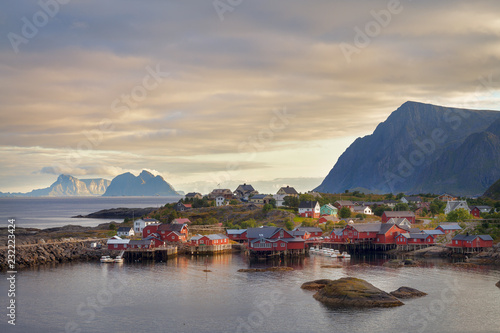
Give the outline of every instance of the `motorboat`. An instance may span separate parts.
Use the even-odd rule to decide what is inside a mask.
[[[110,256],[102,256],[100,259],[101,263],[112,263],[114,262],[114,258],[113,260]]]
[[[124,262],[124,258],[121,256],[117,256],[114,260],[113,258],[113,262],[118,263],[122,263]]]

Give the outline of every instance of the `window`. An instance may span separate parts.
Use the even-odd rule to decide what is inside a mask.
[[[118,244],[114,244],[114,248],[118,248]]]
[[[273,246],[274,247],[276,248],[278,244],[276,243],[274,243]]]
[[[204,241],[202,240],[198,241],[201,243],[199,244],[204,244]]]
[[[284,236],[284,232],[285,231],[281,230],[279,236],[281,238],[285,237]]]
[[[282,242],[281,247],[285,247],[285,244],[283,243]]]

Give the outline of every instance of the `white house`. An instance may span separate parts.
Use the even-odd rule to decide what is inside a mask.
[[[226,198],[223,196],[217,196],[215,200],[217,208],[218,207],[223,206],[227,204]]]
[[[320,214],[321,208],[318,201],[301,201],[299,205],[298,210],[299,216],[304,217],[315,218],[319,218]]]
[[[136,235],[132,227],[119,227],[117,231],[117,236],[123,236],[128,237]]]
[[[373,213],[370,207],[368,206],[354,206],[352,209],[352,211],[356,214],[362,214],[369,215],[373,215]]]
[[[276,203],[276,207],[283,207],[284,205],[284,198],[288,195],[284,194],[276,194],[272,196],[275,199]]]
[[[135,221],[134,222],[134,232],[137,233],[142,233],[143,229],[147,226],[153,224],[157,224],[161,223],[157,220],[155,219],[146,218],[142,219],[139,219]]]
[[[444,211],[445,214],[448,214],[453,211],[460,208],[464,209],[468,212],[470,212],[470,210],[466,201],[448,201]]]

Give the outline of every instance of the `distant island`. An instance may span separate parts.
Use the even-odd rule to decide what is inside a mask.
[[[100,178],[96,179],[79,179],[70,175],[61,174],[51,186],[43,189],[36,189],[26,193],[4,193],[0,192],[0,197],[57,197],[80,196],[105,196],[109,197],[114,196],[175,196],[179,195],[171,185],[165,181],[163,177],[154,175],[147,171],[143,170],[139,176],[135,176],[129,172],[116,176],[112,181]]]

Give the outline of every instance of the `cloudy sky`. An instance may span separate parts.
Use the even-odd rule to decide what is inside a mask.
[[[179,190],[203,190],[203,186],[243,181],[252,182],[280,179],[299,184],[319,183],[332,167],[340,155],[357,137],[370,134],[380,122],[407,100],[479,109],[500,109],[500,1],[434,1],[258,0],[150,0],[44,0],[40,1],[6,0],[0,4],[0,158],[0,192],[24,191],[49,186],[61,172],[81,178],[105,177],[109,179],[126,171],[152,170],[162,175]]]

